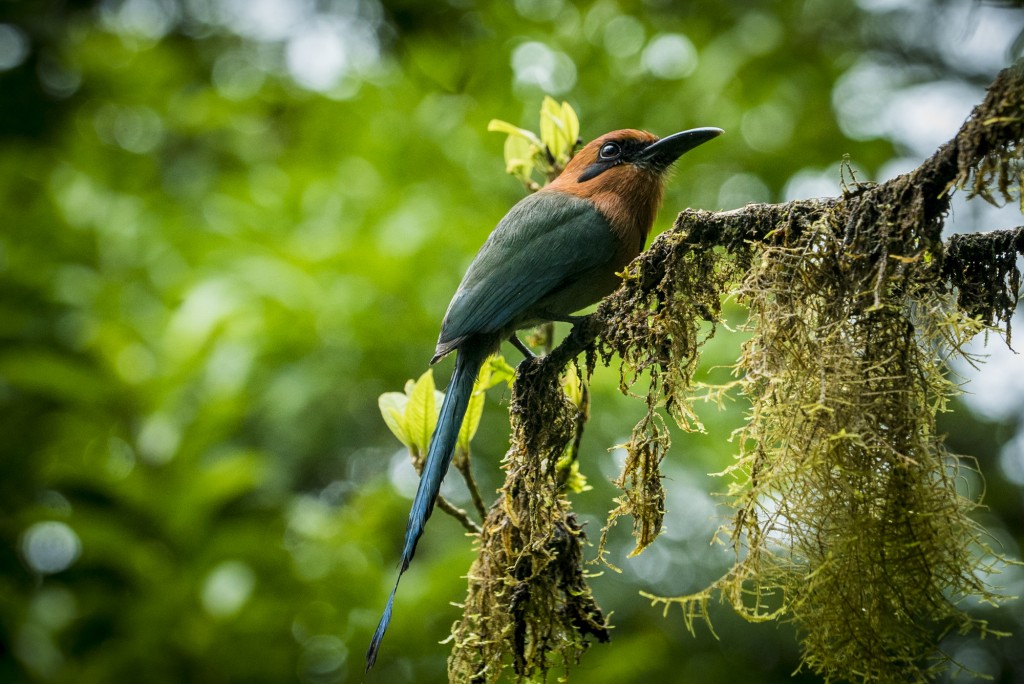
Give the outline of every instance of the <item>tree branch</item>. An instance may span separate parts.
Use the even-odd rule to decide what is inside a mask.
[[[1013,147],[1024,143],[1024,61],[1002,71],[954,138],[944,144],[915,170],[882,183],[860,185],[842,197],[793,201],[781,204],[753,204],[726,212],[686,209],[678,215],[673,228],[658,236],[627,270],[644,275],[641,287],[650,287],[665,277],[667,269],[677,266],[680,240],[687,249],[709,249],[718,245],[743,259],[749,258],[750,243],[784,243],[798,237],[805,228],[837,213],[847,226],[846,241],[848,248],[874,252],[872,242],[879,243],[878,226],[917,225],[918,235],[905,235],[902,246],[930,249],[938,259],[951,258],[953,262],[942,266],[941,276],[960,292],[958,302],[969,314],[982,316],[986,323],[1001,323],[1008,329],[1020,286],[1020,273],[1014,262],[1015,254],[1024,254],[1024,227],[1008,231],[952,236],[943,246],[939,238],[953,189],[975,179],[969,195],[991,199],[989,188],[994,184],[1005,201],[1010,201],[1014,170],[1007,161]],[[612,295],[594,313],[577,325],[556,350],[536,362],[547,371],[556,373],[581,352],[594,349],[597,338],[615,327],[624,298]],[[897,256],[911,256],[916,250],[909,250]]]

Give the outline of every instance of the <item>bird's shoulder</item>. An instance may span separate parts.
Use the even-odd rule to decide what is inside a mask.
[[[602,228],[606,221],[591,201],[568,193],[553,190],[543,189],[524,198],[515,204],[502,219],[491,234],[490,239],[504,239],[510,237],[517,237],[522,240],[538,236],[554,230],[582,222],[591,222]]]
[[[592,266],[596,262],[609,257],[615,249],[614,238],[608,222],[591,202],[566,193],[542,190],[523,199],[515,205],[496,226],[467,270],[459,289],[464,291],[485,280],[496,285],[501,282],[515,282],[538,278],[543,279]]]
[[[617,251],[616,239],[607,221],[591,202],[567,193],[541,190],[519,201],[497,225],[472,262],[453,298],[446,314],[438,344],[438,355],[445,353],[467,335],[499,332],[512,325],[535,303],[584,273],[612,259]]]

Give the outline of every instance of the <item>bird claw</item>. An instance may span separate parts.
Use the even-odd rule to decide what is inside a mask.
[[[510,336],[509,341],[525,356],[524,360],[529,360],[537,357],[532,351],[525,343],[521,341],[515,333]]]

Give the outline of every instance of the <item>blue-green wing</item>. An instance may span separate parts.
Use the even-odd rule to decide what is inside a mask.
[[[609,223],[590,202],[565,193],[549,191],[535,193],[516,204],[496,227],[469,267],[447,311],[438,344],[438,353],[443,355],[468,335],[499,332],[517,326],[538,302],[589,271],[612,262],[617,251],[617,245]]]

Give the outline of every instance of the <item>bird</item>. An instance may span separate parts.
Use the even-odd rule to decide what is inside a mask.
[[[401,576],[409,566],[452,459],[456,442],[478,372],[484,363],[506,339],[528,356],[533,355],[515,334],[517,330],[552,321],[577,322],[573,314],[608,296],[621,282],[620,272],[641,252],[661,203],[667,171],[682,154],[722,134],[719,128],[705,127],[683,131],[661,138],[643,130],[626,129],[609,132],[587,143],[549,184],[515,204],[493,230],[469,266],[446,311],[431,364],[456,351],[456,362],[429,446],[407,524],[398,576],[366,654],[366,672],[374,665],[384,634],[391,620],[395,596]]]

